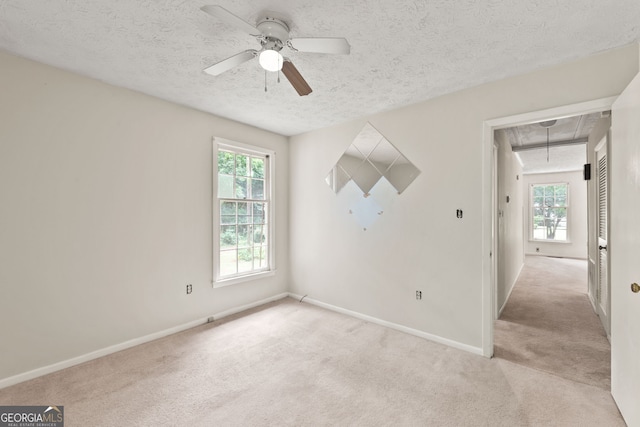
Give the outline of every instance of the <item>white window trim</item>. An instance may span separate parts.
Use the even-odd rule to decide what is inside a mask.
[[[213,137],[212,142],[213,151],[212,156],[212,222],[213,252],[212,257],[213,265],[212,276],[213,274],[212,284],[214,288],[221,287],[254,280],[275,275],[276,270],[275,257],[275,205],[276,198],[274,181],[275,177],[276,160],[275,151],[218,137]],[[240,151],[252,155],[268,156],[269,162],[268,169],[268,189],[269,193],[268,214],[268,257],[269,269],[256,272],[248,272],[242,275],[225,278],[220,278],[219,254],[220,250],[220,209],[218,201],[218,153],[220,149],[227,149],[231,151]]]
[[[571,191],[569,182],[536,182],[529,185],[528,215],[529,219],[528,228],[529,242],[556,244],[571,244],[571,229],[572,225],[570,220],[571,204]],[[566,232],[567,236],[566,240],[535,239],[533,233],[533,186],[550,186],[552,185],[566,185],[567,189],[567,201],[566,205],[567,213],[567,230]]]

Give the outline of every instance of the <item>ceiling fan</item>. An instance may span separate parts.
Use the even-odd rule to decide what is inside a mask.
[[[216,76],[251,59],[258,57],[260,64],[265,71],[277,72],[281,70],[300,96],[307,95],[313,91],[290,60],[282,55],[281,51],[286,47],[295,52],[305,52],[335,54],[350,54],[350,46],[345,38],[289,38],[289,25],[280,19],[272,17],[266,17],[253,25],[245,21],[222,7],[218,5],[202,6],[201,10],[217,18],[228,25],[233,26],[255,37],[261,45],[261,50],[248,49],[204,69],[206,73]]]

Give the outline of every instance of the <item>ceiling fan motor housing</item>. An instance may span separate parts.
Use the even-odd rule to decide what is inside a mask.
[[[265,39],[261,40],[262,50],[274,50],[278,52],[283,48],[283,43],[278,39],[268,37]]]
[[[286,23],[276,18],[266,17],[264,20],[257,24],[256,28],[260,31],[264,41],[262,43],[264,47],[268,49],[281,50],[285,43],[289,38],[289,29]]]

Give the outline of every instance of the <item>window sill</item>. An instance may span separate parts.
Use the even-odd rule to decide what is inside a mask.
[[[256,273],[235,277],[224,279],[220,279],[213,282],[213,288],[219,288],[240,283],[261,279],[268,277],[275,276],[277,270],[269,270]]]
[[[542,243],[547,244],[571,244],[572,242],[568,240],[564,241],[548,240],[541,240],[529,239],[529,243],[534,243],[538,244]]]

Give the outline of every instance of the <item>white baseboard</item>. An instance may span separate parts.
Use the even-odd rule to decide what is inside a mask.
[[[5,388],[26,381],[73,366],[95,359],[120,351],[145,343],[152,341],[198,326],[208,323],[208,319],[212,317],[216,320],[271,302],[288,297],[289,293],[282,293],[268,298],[237,307],[209,316],[191,321],[168,329],[133,339],[79,356],[19,374],[9,377],[0,380],[0,389]]]
[[[212,316],[214,320],[218,320],[225,317],[245,311],[262,305],[282,299],[286,298],[290,295],[287,292],[279,294],[254,302],[241,306],[230,309],[219,313]],[[205,323],[208,321],[205,319]]]
[[[497,318],[499,318],[503,311],[509,299],[517,281],[521,273],[524,266],[524,263],[522,263],[519,270],[518,274],[517,274],[515,279],[512,284],[507,296],[506,297],[504,302],[500,308],[498,313]]]
[[[353,317],[396,330],[435,342],[478,355],[483,356],[483,352],[481,347],[475,347],[418,330],[367,315],[322,302],[314,299],[291,293],[288,293],[290,297],[302,302],[305,302],[323,308]]]
[[[588,258],[582,257],[571,256],[559,255],[547,253],[526,252],[524,256],[537,256],[553,258],[562,258],[580,260],[588,260]]]

